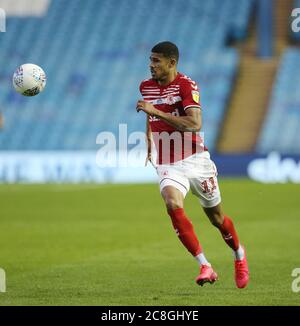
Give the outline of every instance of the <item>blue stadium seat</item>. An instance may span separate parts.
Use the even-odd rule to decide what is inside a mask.
[[[135,102],[140,96],[138,89],[140,81],[148,77],[148,63],[149,51],[154,44],[163,40],[171,40],[179,46],[181,54],[178,70],[184,72],[200,84],[206,144],[213,152],[237,69],[239,56],[236,50],[227,48],[228,39],[241,39],[245,37],[254,0],[241,0],[234,2],[230,0],[212,0],[208,1],[190,0],[174,0],[171,7],[167,1],[155,0],[150,1],[136,0],[133,7],[129,0],[60,0],[51,2],[47,15],[41,18],[31,17],[24,18],[14,17],[8,19],[9,32],[0,38],[0,62],[2,69],[0,75],[0,100],[7,124],[0,134],[0,149],[15,150],[96,149],[96,133],[105,130],[117,131],[119,123],[128,123],[128,132],[144,129],[144,116],[135,112]],[[47,73],[47,86],[44,92],[35,98],[23,98],[12,90],[11,79],[16,63],[21,64],[26,62],[32,62],[42,66]]]
[[[283,55],[273,88],[272,95],[268,111],[256,148],[259,153],[267,153],[274,150],[289,154],[291,153],[300,154],[299,136],[300,118],[300,69],[299,65],[300,55],[300,50],[296,48],[288,48]]]

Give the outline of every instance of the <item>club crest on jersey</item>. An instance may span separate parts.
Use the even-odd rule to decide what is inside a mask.
[[[168,96],[166,99],[166,104],[171,105],[175,104],[176,103],[176,99],[172,96]]]
[[[200,95],[199,97],[199,92],[194,90],[192,90],[192,97],[195,102],[199,104],[199,99]]]

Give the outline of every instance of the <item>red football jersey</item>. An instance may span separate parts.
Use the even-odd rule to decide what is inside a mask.
[[[144,80],[140,86],[140,91],[145,101],[152,103],[158,110],[177,116],[186,116],[185,110],[189,108],[200,109],[199,90],[197,84],[188,77],[180,73],[178,73],[175,79],[169,84],[165,86],[160,85],[153,79]],[[176,162],[192,155],[197,152],[202,152],[204,149],[203,141],[199,134],[190,132],[183,132],[178,130],[166,122],[155,117],[149,116],[150,126],[157,152],[157,164],[168,164]]]

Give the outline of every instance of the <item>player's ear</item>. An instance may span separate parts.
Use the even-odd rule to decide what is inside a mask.
[[[169,67],[171,68],[175,67],[177,63],[175,58],[170,58],[169,63]]]

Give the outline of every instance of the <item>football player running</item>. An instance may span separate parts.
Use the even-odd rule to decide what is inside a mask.
[[[157,153],[156,169],[159,179],[160,191],[175,230],[180,240],[185,247],[194,257],[199,264],[200,272],[196,279],[196,284],[214,283],[218,277],[211,264],[207,259],[196,235],[192,224],[184,211],[184,199],[189,190],[198,198],[203,209],[210,221],[220,232],[225,242],[233,250],[235,270],[235,280],[237,288],[245,288],[249,281],[249,272],[244,248],[240,242],[232,220],[222,211],[220,191],[218,184],[216,167],[198,132],[200,131],[202,126],[201,109],[199,98],[199,90],[197,85],[192,79],[176,71],[179,57],[179,52],[177,46],[169,41],[159,43],[153,47],[150,57],[150,69],[152,78],[143,81],[140,86],[140,91],[144,99],[137,102],[136,110],[145,112],[147,116],[147,133],[148,153],[147,160],[153,161],[151,144],[153,139]]]

